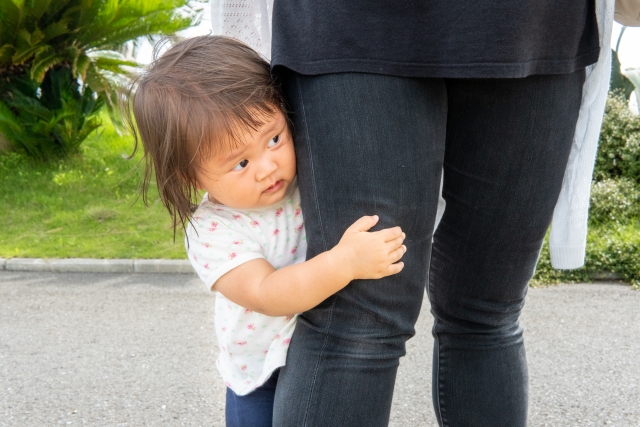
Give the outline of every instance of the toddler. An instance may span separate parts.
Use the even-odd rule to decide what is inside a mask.
[[[399,261],[405,252],[404,235],[399,227],[369,232],[379,219],[375,216],[361,217],[348,229],[335,247],[305,262],[306,245],[304,225],[297,184],[294,145],[281,96],[269,72],[269,65],[253,50],[236,40],[217,36],[203,36],[179,42],[157,59],[132,84],[128,93],[129,101],[124,107],[129,127],[142,141],[146,163],[143,193],[145,200],[153,172],[161,198],[173,219],[174,233],[177,227],[185,228],[188,257],[199,277],[210,290],[216,291],[215,326],[220,352],[216,365],[227,386],[226,426],[271,426],[273,400],[279,368],[285,365],[287,349],[296,323],[296,313],[312,308],[356,279],[379,278],[400,272],[404,265]],[[207,191],[199,207],[192,204],[199,190]]]

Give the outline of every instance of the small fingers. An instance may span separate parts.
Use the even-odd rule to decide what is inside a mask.
[[[388,276],[396,274],[403,270],[404,266],[404,262],[398,262],[388,266],[385,276]]]
[[[391,228],[390,228],[377,231],[375,233],[380,235],[383,239],[386,242],[394,240],[404,235],[401,228],[399,226]]]
[[[378,222],[379,218],[376,214],[372,216],[365,216],[360,218],[349,227],[345,232],[358,232],[367,231],[371,228]]]
[[[391,252],[399,248],[402,244],[405,238],[405,236],[403,232],[402,235],[395,239],[387,242],[386,243],[389,252]]]
[[[389,259],[390,259],[392,263],[394,263],[401,259],[405,253],[406,253],[407,249],[405,245],[402,245],[396,249],[389,254]]]

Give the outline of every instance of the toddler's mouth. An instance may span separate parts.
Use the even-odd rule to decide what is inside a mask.
[[[264,193],[271,193],[276,192],[282,188],[283,186],[283,180],[279,180],[265,190]]]

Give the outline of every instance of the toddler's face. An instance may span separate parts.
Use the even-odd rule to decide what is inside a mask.
[[[286,119],[279,110],[256,131],[248,130],[240,133],[240,140],[245,142],[231,151],[225,151],[200,163],[200,167],[196,174],[199,187],[207,191],[210,200],[237,209],[247,209],[272,205],[282,199],[296,175],[296,166],[293,142]]]

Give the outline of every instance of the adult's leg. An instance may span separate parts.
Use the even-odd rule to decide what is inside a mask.
[[[434,237],[428,291],[435,320],[433,331],[435,339],[433,377],[433,396],[436,415],[441,426],[525,426],[527,413],[527,368],[522,332],[518,319],[560,189],[574,133],[581,100],[584,70],[569,75],[535,76],[522,79],[476,80],[446,80],[449,106],[445,157],[443,194],[447,207]]]
[[[308,242],[308,258],[334,247],[348,226],[361,216],[376,214],[381,217],[376,229],[400,225],[406,233],[405,268],[400,274],[383,279],[355,281],[317,307],[300,315],[277,389],[273,424],[280,427],[387,426],[399,357],[405,354],[405,341],[413,335],[424,292],[443,161],[446,118],[445,88],[442,80],[412,79],[369,74],[347,73],[304,77],[290,71],[281,76],[294,123],[300,188]]]
[[[273,411],[273,406],[276,387],[278,381],[279,371],[275,371],[269,379],[263,385],[247,395],[239,396],[230,389],[227,389],[225,412],[225,423],[226,427],[272,427]]]

